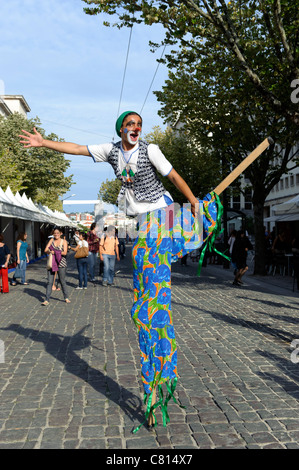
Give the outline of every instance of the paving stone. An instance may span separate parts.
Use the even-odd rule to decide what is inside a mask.
[[[291,362],[291,341],[295,339],[299,301],[298,293],[292,291],[292,279],[278,276],[262,278],[248,274],[244,277],[245,285],[239,289],[232,287],[232,271],[216,266],[203,267],[200,279],[196,275],[197,266],[189,261],[187,268],[177,263],[172,265],[172,308],[178,348],[178,368],[179,378],[175,395],[184,410],[171,401],[168,406],[170,422],[163,428],[161,411],[157,411],[158,427],[150,429],[143,425],[135,435],[131,432],[144,421],[143,391],[140,376],[140,361],[137,333],[130,316],[133,297],[132,282],[132,270],[129,245],[126,258],[117,265],[121,272],[115,277],[115,285],[107,290],[99,281],[83,292],[75,290],[78,275],[73,256],[68,255],[68,276],[71,304],[64,304],[61,292],[53,292],[49,307],[41,308],[40,301],[44,298],[46,283],[45,259],[29,265],[27,273],[30,288],[22,289],[20,285],[6,296],[1,296],[0,338],[5,344],[5,363],[0,365],[0,449],[161,449],[298,448],[299,434],[298,388],[299,366]]]

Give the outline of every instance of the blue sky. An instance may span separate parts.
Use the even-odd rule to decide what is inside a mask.
[[[95,16],[86,15],[82,9],[87,5],[81,0],[10,0],[0,4],[0,29],[1,33],[0,52],[1,62],[0,83],[4,84],[4,94],[16,94],[23,95],[31,108],[28,118],[38,116],[47,133],[53,132],[65,140],[82,144],[92,144],[110,142],[114,135],[114,127],[117,116],[130,31],[128,28],[108,28],[102,25],[103,20],[112,20],[107,15]],[[154,54],[150,52],[149,41],[159,42],[163,37],[163,29],[159,26],[150,26],[138,25],[133,27],[126,75],[121,103],[120,112],[130,109],[140,112],[143,105],[157,66],[156,58],[160,58],[162,49],[158,49]],[[101,182],[115,177],[113,171],[109,164],[101,163],[96,164],[87,157],[67,156],[72,161],[68,174],[72,173],[75,183],[65,197],[75,193],[74,199],[96,199]],[[165,129],[162,119],[158,115],[159,105],[152,91],[161,89],[167,77],[167,70],[164,65],[160,65],[152,87],[142,112],[144,123],[143,134],[149,133],[156,124]],[[64,210],[91,210],[94,206],[76,206],[66,205]]]

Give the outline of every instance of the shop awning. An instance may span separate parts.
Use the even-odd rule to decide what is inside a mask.
[[[35,222],[44,222],[59,226],[66,226],[75,227],[76,225],[67,217],[65,213],[53,211],[46,206],[40,204],[36,205],[31,199],[27,197],[24,192],[21,196],[18,192],[14,195],[9,186],[4,192],[0,186],[0,216],[5,217],[19,218],[25,220],[31,220]]]
[[[299,213],[299,193],[298,195],[283,203],[273,206],[272,209],[275,213],[275,214],[287,211],[291,211],[296,212],[296,209]]]
[[[299,221],[299,211],[298,213],[294,213],[277,215],[264,218],[264,222],[274,222],[293,221]]]

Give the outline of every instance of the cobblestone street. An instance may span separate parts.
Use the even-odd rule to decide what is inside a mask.
[[[10,294],[0,294],[0,339],[4,342],[5,360],[0,365],[0,448],[69,449],[132,449],[299,448],[299,365],[291,361],[292,341],[299,338],[298,323],[299,294],[292,291],[292,279],[269,276],[264,279],[249,275],[244,276],[244,287],[232,287],[232,271],[211,265],[202,269],[201,278],[196,277],[197,264],[188,261],[188,266],[173,265],[172,283],[173,287],[172,301],[173,315],[178,347],[178,364],[179,378],[175,396],[184,408],[169,402],[170,423],[163,428],[161,412],[157,412],[158,426],[151,430],[144,426],[134,435],[131,431],[143,422],[145,410],[140,376],[139,353],[136,330],[130,316],[133,297],[130,246],[126,258],[117,264],[116,269],[120,270],[112,287],[102,287],[98,277],[95,286],[89,283],[86,291],[74,290],[77,285],[77,272],[72,253],[68,258],[68,281],[71,304],[65,303],[61,292],[54,292],[49,307],[40,306],[45,297],[46,275],[46,259],[28,265],[26,279],[30,285],[10,287]]]

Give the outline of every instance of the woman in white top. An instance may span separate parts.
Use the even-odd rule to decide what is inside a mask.
[[[87,289],[87,273],[88,255],[85,257],[76,259],[77,263],[78,274],[79,280],[79,285],[76,289],[78,290]],[[87,247],[88,249],[87,234],[84,232],[80,232],[78,245],[74,248],[70,247],[73,251],[77,252],[79,248],[83,247]]]

